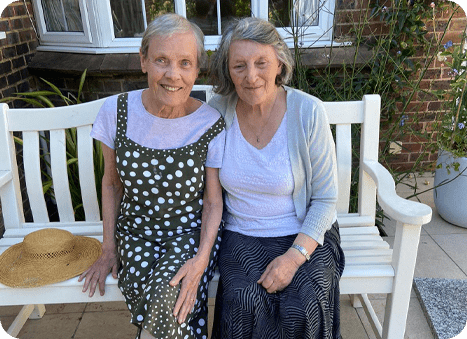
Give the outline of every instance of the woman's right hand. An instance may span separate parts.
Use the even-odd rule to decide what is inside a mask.
[[[105,294],[105,281],[110,271],[115,279],[117,278],[118,259],[116,250],[103,250],[101,255],[91,267],[81,274],[78,280],[80,283],[85,277],[85,280],[82,292],[86,292],[89,287],[89,297],[92,297],[94,294],[98,283],[101,297]]]

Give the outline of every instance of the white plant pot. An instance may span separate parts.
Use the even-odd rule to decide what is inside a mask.
[[[448,222],[455,225],[467,228],[467,158],[454,158],[451,153],[443,150],[442,149],[439,153],[437,164],[442,164],[443,168],[437,168],[435,172],[434,183],[435,187],[443,183],[454,179],[453,181],[434,189],[434,202],[438,212],[441,217]],[[446,164],[451,164],[456,162],[460,163],[459,171],[455,171],[453,167],[450,168],[450,174],[445,167]],[[465,171],[459,176],[458,176],[461,171]]]

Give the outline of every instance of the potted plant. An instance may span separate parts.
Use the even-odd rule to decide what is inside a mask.
[[[467,58],[465,33],[461,45],[453,45],[452,41],[447,42],[443,47],[443,51],[438,54],[438,59],[449,67],[449,74],[451,78],[450,87],[444,94],[446,107],[440,120],[436,125],[437,135],[437,144],[439,152],[434,182],[434,202],[440,216],[450,223],[467,228],[467,93],[466,89],[467,81]]]

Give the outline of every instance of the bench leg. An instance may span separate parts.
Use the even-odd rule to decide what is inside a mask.
[[[28,319],[41,319],[43,316],[46,310],[45,307],[46,306],[42,304],[41,304],[34,305],[34,308]]]
[[[410,225],[397,222],[393,253],[393,264],[395,271],[395,275],[392,294],[388,294],[383,327],[383,339],[399,339],[404,337],[414,273],[418,249],[421,227],[421,225]]]
[[[24,325],[28,318],[31,319],[37,319],[41,318],[45,312],[45,305],[30,305],[25,305],[21,310],[7,331],[8,334],[13,337],[17,337],[21,329]]]
[[[359,308],[363,307],[363,306],[358,296],[359,295],[352,294],[351,296],[350,294],[350,299],[351,303],[354,308]]]

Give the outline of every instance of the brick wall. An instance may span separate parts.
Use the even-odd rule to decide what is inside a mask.
[[[17,92],[24,92],[34,88],[34,78],[29,74],[27,66],[35,51],[38,44],[36,35],[31,22],[32,16],[30,17],[28,12],[32,14],[32,9],[31,0],[26,0],[26,4],[22,1],[15,1],[5,8],[0,18],[0,31],[6,32],[6,38],[0,40],[0,98],[8,97]],[[24,105],[18,101],[14,103],[9,103],[10,107],[18,107]],[[3,219],[0,214],[0,237],[3,232]],[[26,215],[29,215],[29,211],[26,211]],[[21,178],[22,182],[25,179]]]
[[[435,96],[419,91],[409,104],[405,112],[407,116],[406,122],[414,130],[423,133],[428,131],[428,138],[424,138],[412,133],[408,133],[396,140],[402,144],[401,153],[389,157],[386,165],[391,167],[395,170],[405,171],[413,168],[428,142],[436,139],[436,133],[431,133],[436,118],[443,110],[443,104]],[[461,43],[461,35],[465,31],[467,22],[466,14],[462,9],[455,15],[449,24],[449,19],[453,11],[449,9],[440,13],[438,12],[433,20],[426,21],[427,38],[430,38],[433,34],[437,35],[438,40],[443,44],[450,40],[455,44]],[[361,8],[365,8],[369,0],[353,1],[337,0],[335,38],[345,40],[352,38],[351,27],[367,13],[362,13]],[[428,68],[420,84],[420,88],[426,92],[449,88],[450,77],[448,68],[436,58]],[[368,27],[367,37],[374,35],[383,35],[387,33],[387,25],[375,18]],[[421,159],[420,166],[426,169],[433,169],[437,158],[437,154],[427,154]],[[428,57],[421,49],[419,54],[414,58],[414,62],[422,62]],[[425,0],[425,6],[430,7],[431,0]],[[390,6],[393,1],[388,0],[385,5]],[[447,28],[447,34],[442,38],[442,33]],[[384,120],[382,126],[384,132]]]
[[[23,92],[28,91],[33,85],[33,79],[29,74],[27,67],[28,63],[34,54],[38,44],[36,35],[31,22],[32,16],[32,6],[30,0],[26,1],[27,8],[22,0],[14,2],[5,8],[0,19],[0,31],[6,31],[6,39],[0,40],[0,46],[1,50],[0,57],[0,98],[11,96],[14,92]],[[21,105],[19,102],[12,105]],[[31,13],[31,17],[27,13]]]

